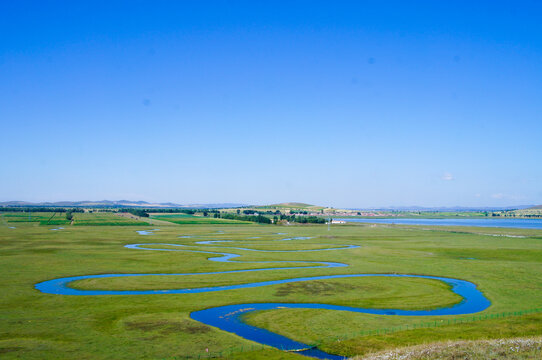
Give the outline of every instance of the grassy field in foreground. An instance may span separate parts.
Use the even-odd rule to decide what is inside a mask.
[[[533,337],[531,338],[519,338],[490,340],[443,342],[426,345],[416,346],[398,349],[393,351],[378,353],[368,357],[361,357],[355,359],[357,360],[424,360],[457,359],[482,360],[490,359],[495,360],[506,360],[542,359],[542,337]]]
[[[121,281],[115,278],[77,282],[76,287],[95,289],[160,289],[204,286],[333,274],[376,273],[426,274],[464,279],[475,282],[493,304],[484,313],[494,313],[542,307],[542,231],[513,229],[443,228],[354,225],[332,226],[328,233],[326,225],[281,226],[248,224],[161,224],[153,236],[139,236],[135,230],[148,230],[156,226],[65,226],[64,230],[52,231],[38,223],[17,223],[15,230],[5,221],[0,224],[0,270],[5,277],[0,286],[0,354],[1,358],[110,359],[169,359],[186,356],[196,358],[207,351],[215,353],[233,348],[246,350],[254,343],[196,322],[188,318],[191,311],[222,305],[253,302],[313,302],[359,306],[416,309],[448,305],[457,302],[458,298],[439,282],[419,279],[373,278],[336,279],[198,294],[125,296],[64,296],[43,294],[33,288],[35,283],[57,277],[107,273],[188,273],[271,267],[275,264],[207,262],[212,255],[200,253],[142,251],[122,247],[134,243],[170,243],[190,245],[192,249],[241,254],[240,261],[333,261],[347,263],[350,267],[334,268],[280,270],[212,276],[164,277],[157,276]],[[337,341],[335,336],[365,330],[463,317],[422,317],[384,316],[321,310],[286,309],[251,314],[246,321],[304,342],[322,341],[322,349],[350,356],[436,341],[490,339],[542,335],[542,314],[536,314],[370,336],[353,336]],[[233,359],[307,359],[298,355],[271,349],[250,351],[237,351],[227,357]],[[336,246],[342,244],[361,245],[355,249],[299,253],[270,253],[220,248],[222,246],[272,250],[290,250]],[[200,240],[229,240],[233,242],[197,245]],[[274,240],[295,236],[313,236],[305,240],[279,241]]]

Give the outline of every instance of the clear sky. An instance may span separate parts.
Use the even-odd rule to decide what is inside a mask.
[[[542,4],[538,1],[351,1],[216,2],[198,1],[1,1],[0,6],[0,148],[1,154],[0,201],[16,200],[37,201],[122,199],[185,203],[236,202],[255,204],[296,201],[339,207],[414,206],[492,206],[542,203]]]

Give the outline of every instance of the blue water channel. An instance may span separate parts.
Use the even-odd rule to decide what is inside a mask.
[[[337,220],[342,220],[348,222],[375,223],[411,225],[425,225],[448,226],[462,226],[485,227],[513,228],[536,229],[542,229],[542,219],[495,219],[491,218],[483,219],[443,219],[391,218],[387,218],[383,219],[379,218],[364,219],[360,218],[342,218]]]
[[[189,314],[192,319],[265,345],[319,359],[345,359],[341,356],[326,353],[318,349],[267,330],[246,324],[242,316],[254,311],[282,309],[319,309],[363,313],[379,315],[420,316],[433,316],[469,314],[481,311],[490,306],[490,302],[471,282],[444,277],[401,274],[353,274],[301,277],[224,286],[214,286],[210,287],[156,290],[82,290],[71,288],[70,283],[79,280],[97,278],[155,276],[188,276],[207,275],[307,268],[323,268],[348,267],[345,263],[318,261],[236,261],[242,255],[231,253],[200,250],[192,249],[196,246],[206,246],[219,247],[213,244],[232,242],[231,240],[204,240],[191,245],[161,243],[125,245],[129,249],[156,251],[177,251],[210,254],[209,261],[268,264],[287,263],[291,265],[298,264],[304,266],[289,266],[269,267],[254,269],[196,273],[113,274],[88,275],[60,278],[37,283],[34,288],[44,293],[62,295],[91,296],[104,295],[134,295],[179,294],[212,292],[259,287],[288,283],[330,279],[364,277],[388,277],[421,278],[437,280],[450,285],[452,291],[464,299],[454,306],[430,310],[373,309],[314,303],[250,303],[230,305],[196,311]],[[329,245],[330,247],[319,249],[295,250],[261,250],[242,247],[220,247],[245,251],[293,253],[323,251],[338,251],[358,248],[358,245]],[[160,229],[137,231],[142,235],[151,235]],[[279,241],[311,239],[308,237],[297,237],[277,240]]]

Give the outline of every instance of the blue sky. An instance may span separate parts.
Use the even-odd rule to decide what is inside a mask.
[[[3,171],[0,180],[0,201],[17,200],[36,201],[122,199],[185,203],[236,202],[257,204],[297,201],[340,207],[413,206],[493,206],[542,203],[542,5],[536,2],[404,1],[331,2],[299,1],[266,3],[230,1],[218,2],[191,1],[63,2],[14,1],[0,3],[0,147]]]

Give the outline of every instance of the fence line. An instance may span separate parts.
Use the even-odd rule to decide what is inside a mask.
[[[459,318],[451,318],[436,320],[428,322],[422,322],[413,324],[401,325],[393,327],[376,329],[372,330],[367,330],[340,335],[333,337],[334,341],[341,340],[345,340],[353,337],[357,337],[379,335],[385,335],[403,331],[430,328],[434,328],[451,325],[469,323],[495,319],[499,319],[520,316],[542,312],[542,308],[531,309],[511,312],[505,312],[493,314],[482,314]],[[316,344],[320,344],[324,341],[320,341]]]
[[[499,319],[521,316],[529,314],[542,313],[542,308],[531,309],[511,312],[505,312],[493,314],[483,314],[460,318],[434,320],[430,322],[423,322],[386,328],[382,328],[349,333],[332,337],[309,344],[309,347],[317,347],[325,341],[336,341],[345,340],[357,337],[381,335],[386,335],[404,331],[421,329],[434,328],[451,325],[477,322],[486,320]],[[206,359],[223,357],[235,353],[269,349],[274,348],[269,346],[261,344],[245,345],[237,346],[220,351],[208,352],[183,356],[178,356],[171,358],[175,360],[190,359]]]

